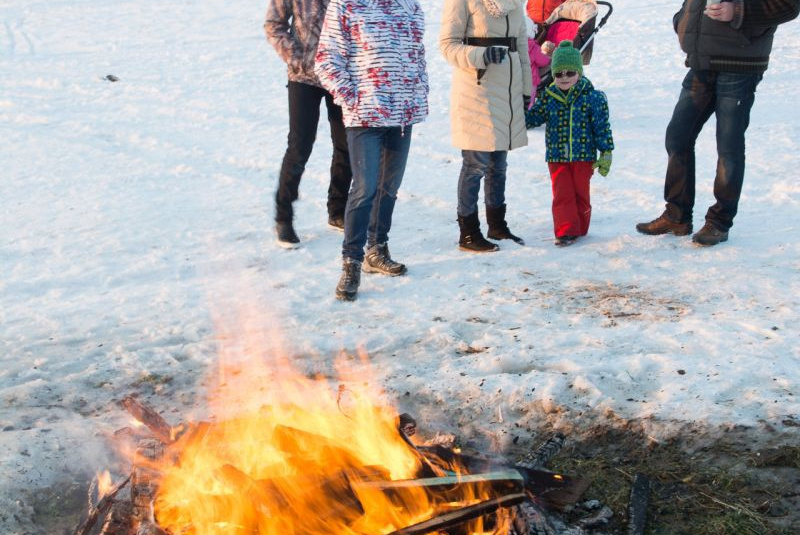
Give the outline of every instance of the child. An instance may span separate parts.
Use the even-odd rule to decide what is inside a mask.
[[[549,65],[550,61],[549,53],[544,51],[544,46],[540,46],[536,39],[536,35],[538,32],[538,27],[530,18],[526,18],[528,34],[528,52],[530,60],[532,76],[532,91],[530,108],[535,100],[537,88],[541,80],[539,70]],[[544,45],[551,45],[553,44],[545,41]]]
[[[551,176],[553,196],[552,210],[554,222],[555,246],[570,246],[579,237],[587,234],[591,215],[590,192],[590,179],[596,167],[602,176],[607,176],[611,166],[613,145],[607,100],[604,93],[595,89],[590,81],[582,75],[583,67],[580,52],[572,46],[572,42],[565,40],[560,43],[553,53],[551,61],[551,70],[554,80],[543,92],[530,110],[526,112],[526,125],[529,129],[546,123],[546,158]]]

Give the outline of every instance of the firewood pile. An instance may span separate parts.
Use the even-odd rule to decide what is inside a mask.
[[[286,518],[296,535],[330,533],[325,529],[330,518],[349,526],[365,514],[361,497],[376,492],[398,508],[423,491],[434,505],[432,517],[379,535],[465,534],[479,532],[500,535],[567,535],[602,534],[612,515],[612,511],[595,500],[578,503],[589,484],[587,480],[549,471],[544,467],[563,448],[565,435],[555,434],[515,464],[462,454],[453,437],[446,436],[418,445],[410,438],[416,434],[416,422],[406,414],[397,418],[397,432],[417,458],[420,466],[415,479],[392,480],[381,466],[362,466],[333,469],[314,479],[315,496],[303,511],[295,511],[293,501],[270,479],[256,479],[238,467],[228,464],[220,467],[214,474],[233,493],[225,496],[209,496],[208,508],[215,508],[219,503],[246,502],[262,515],[280,514]],[[90,487],[90,504],[85,517],[75,530],[75,535],[180,535],[159,525],[154,506],[162,476],[159,468],[166,463],[180,464],[180,454],[171,448],[179,437],[203,432],[213,425],[207,422],[186,426],[171,427],[154,409],[129,396],[121,403],[144,427],[138,431],[130,475],[93,500],[94,484]],[[641,478],[635,482],[629,515],[629,535],[643,534],[647,491],[647,481]],[[308,441],[325,442],[327,438],[284,425],[274,430],[282,444],[298,447]],[[219,533],[261,535],[258,521],[249,526],[219,518],[220,525],[237,526],[228,530],[220,528]],[[563,520],[563,511],[576,508],[587,510],[580,521],[569,525]],[[181,534],[208,535],[189,526]],[[451,472],[452,466],[462,466],[460,473]]]

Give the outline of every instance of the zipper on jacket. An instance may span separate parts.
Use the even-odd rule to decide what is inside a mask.
[[[511,115],[508,127],[509,137],[509,143],[508,150],[512,150],[513,134],[513,129],[514,111],[512,90],[513,84],[513,62],[510,55],[510,49],[508,53],[509,67],[508,101]],[[510,31],[510,24],[508,15],[506,15],[506,33],[505,37],[508,38]]]
[[[569,102],[570,115],[569,113],[569,148],[568,153],[569,161],[573,161],[573,117],[574,105],[577,101],[579,96],[578,93],[578,89],[577,85],[580,83],[581,79],[579,79],[578,82],[569,89],[565,99]],[[574,97],[570,103],[569,101],[569,92],[574,91],[572,90],[576,91],[576,95]]]
[[[574,101],[570,103],[569,126],[569,147],[568,156],[570,163],[573,159],[573,117]]]

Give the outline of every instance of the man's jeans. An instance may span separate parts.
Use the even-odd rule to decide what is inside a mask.
[[[338,216],[343,215],[352,176],[343,121],[341,108],[334,103],[331,95],[324,89],[307,84],[289,81],[288,85],[289,113],[289,124],[288,145],[283,160],[279,176],[279,183],[275,198],[276,206],[275,220],[279,222],[291,222],[293,218],[292,203],[297,200],[300,181],[315,142],[320,114],[320,106],[323,99],[326,105],[333,149],[330,171],[331,176],[327,205],[329,215]]]
[[[706,221],[720,230],[726,231],[732,226],[737,210],[743,182],[745,162],[745,132],[749,124],[750,111],[754,102],[756,87],[762,78],[761,74],[689,70],[682,84],[682,90],[666,132],[666,146],[668,158],[664,195],[668,217],[676,222],[691,223],[695,196],[695,143],[702,128],[712,114],[716,114],[716,138],[718,159],[714,187],[716,202],[707,212]]]
[[[505,204],[505,188],[507,164],[507,151],[499,151],[489,152],[466,150],[462,150],[462,167],[458,183],[458,198],[457,215],[464,217],[478,212],[478,201],[481,179],[485,178],[484,201],[486,206],[495,208]]]
[[[364,257],[364,246],[387,242],[397,195],[404,174],[411,141],[412,126],[402,127],[346,127],[353,177],[346,207],[344,237],[342,255],[346,258],[351,258],[361,262]]]

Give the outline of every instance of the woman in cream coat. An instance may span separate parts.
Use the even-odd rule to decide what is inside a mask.
[[[478,215],[478,200],[481,179],[484,178],[484,199],[489,230],[488,237],[495,240],[510,239],[522,244],[522,240],[511,233],[505,221],[505,188],[507,151],[527,145],[524,111],[528,106],[533,89],[527,43],[525,0],[445,0],[439,44],[444,57],[454,67],[451,95],[451,123],[453,144],[462,150],[463,163],[459,179],[457,215],[461,233],[459,243],[461,249],[476,252],[497,251],[497,245],[486,240],[481,233]]]

